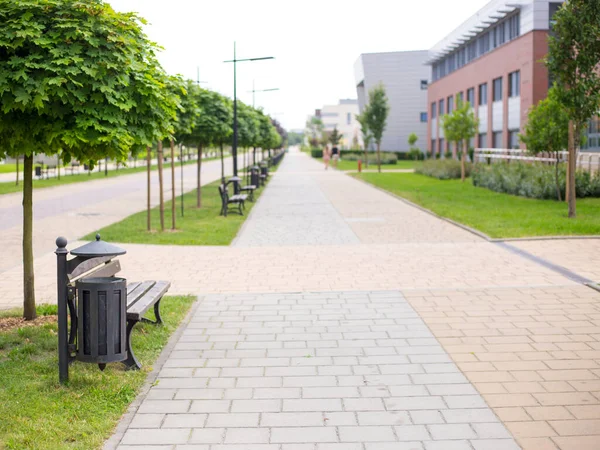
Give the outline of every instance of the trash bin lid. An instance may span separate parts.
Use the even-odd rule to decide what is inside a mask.
[[[126,250],[101,240],[100,234],[96,234],[96,241],[93,241],[73,250],[70,252],[72,255],[86,257],[115,256],[126,254]]]

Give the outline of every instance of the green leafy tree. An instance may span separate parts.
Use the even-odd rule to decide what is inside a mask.
[[[377,146],[377,151],[378,171],[381,172],[381,142],[386,125],[390,108],[384,87],[381,83],[369,92],[369,103],[365,109],[368,126],[372,134]]]
[[[0,0],[0,143],[0,157],[24,155],[23,224],[24,299],[24,318],[35,319],[35,300],[32,237],[32,177],[34,154],[60,154],[67,164],[73,157],[92,166],[94,162],[108,157],[123,162],[131,150],[138,150],[170,134],[176,106],[166,89],[169,80],[155,58],[155,45],[147,39],[141,28],[143,21],[137,15],[117,13],[103,1],[37,0]]]
[[[329,142],[334,146],[340,145],[339,144],[343,137],[343,134],[338,133],[337,127],[334,127],[333,131],[329,134]]]
[[[305,134],[308,138],[310,146],[313,148],[319,147],[320,142],[322,138],[324,127],[323,123],[321,119],[317,117],[313,117],[307,121]]]
[[[408,142],[410,150],[413,150],[415,145],[418,140],[418,136],[414,132],[410,134],[408,138]]]
[[[250,106],[238,101],[238,142],[240,147],[244,149],[243,158],[243,167],[247,174],[248,173],[247,166],[250,166],[249,155],[249,148],[253,146],[260,128],[260,122],[256,110]]]
[[[466,159],[469,140],[476,135],[478,126],[478,121],[471,106],[468,102],[463,102],[457,94],[456,99],[456,108],[449,114],[443,116],[442,123],[444,131],[445,137],[449,142],[455,142],[460,149],[462,142],[461,161],[461,179],[464,183],[466,176]]]
[[[304,133],[293,132],[289,131],[291,132],[288,132],[288,144],[291,146],[296,145],[300,145],[303,143],[304,137]]]
[[[365,163],[365,167],[368,167],[368,154],[367,154],[372,138],[372,134],[369,128],[366,112],[366,107],[363,112],[355,116],[360,125],[363,141],[364,157]]]
[[[272,135],[271,132],[273,127],[270,120],[269,116],[268,116],[261,112],[259,117],[260,121],[260,127],[259,132],[257,136],[257,147],[260,147],[261,151],[264,152],[270,148]]]
[[[532,107],[528,114],[528,120],[520,139],[527,147],[528,152],[534,155],[544,152],[548,152],[552,154],[555,159],[555,181],[558,201],[562,201],[561,190],[559,179],[559,173],[560,153],[566,148],[568,148],[569,138],[569,115],[558,99],[557,89],[553,87],[549,90],[548,97]]]
[[[580,144],[580,137],[589,119],[596,115],[600,109],[600,76],[598,69],[600,62],[600,2],[596,0],[570,0],[563,4],[553,17],[555,21],[549,39],[549,52],[545,61],[551,77],[556,83],[556,98],[564,107],[570,120],[569,125],[567,184],[568,216],[572,218],[576,217],[576,198],[575,179],[577,150]]]

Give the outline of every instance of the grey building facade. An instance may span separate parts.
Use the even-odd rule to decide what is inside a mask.
[[[418,51],[371,53],[361,54],[354,66],[355,77],[360,113],[364,110],[365,105],[368,101],[368,91],[381,82],[385,87],[387,96],[389,100],[390,110],[385,131],[382,140],[381,149],[387,151],[404,152],[409,150],[408,139],[409,135],[414,132],[418,137],[417,145],[423,152],[427,147],[427,87],[430,80],[431,70],[425,63],[428,58],[428,50]]]

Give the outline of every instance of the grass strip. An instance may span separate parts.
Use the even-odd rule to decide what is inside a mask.
[[[202,208],[196,208],[196,190],[191,191],[184,195],[185,215],[181,218],[180,203],[180,198],[177,198],[176,217],[177,230],[171,231],[159,232],[160,226],[159,207],[152,208],[152,231],[147,231],[147,212],[143,211],[129,216],[121,221],[103,228],[98,231],[104,240],[109,242],[172,245],[208,245],[225,246],[230,245],[258,199],[264,190],[264,187],[257,189],[254,194],[254,202],[246,201],[244,216],[231,212],[227,217],[220,216],[221,200],[218,191],[219,180],[202,187]],[[171,220],[171,200],[165,203],[165,226],[170,228]],[[93,240],[96,232],[84,236],[83,240]],[[233,189],[230,185],[229,190],[231,195]]]
[[[57,323],[53,321],[36,326],[23,327],[0,332],[0,448],[13,449],[78,449],[85,450],[101,448],[102,444],[113,432],[116,425],[128,406],[135,398],[163,347],[184,318],[194,301],[195,297],[164,297],[160,308],[165,325],[157,326],[140,322],[133,331],[132,341],[136,355],[143,365],[142,371],[126,371],[120,363],[108,364],[104,372],[100,372],[97,365],[74,362],[70,369],[70,380],[68,386],[61,386],[58,381],[57,350]],[[39,310],[40,314],[56,314],[56,306],[42,305]],[[3,313],[3,317],[21,314],[21,310]]]
[[[440,180],[419,174],[405,173],[366,173],[351,175],[365,181],[426,208],[443,217],[451,219],[476,229],[493,238],[512,238],[523,237],[600,235],[600,198],[586,198],[577,201],[577,218],[571,220],[567,216],[567,203],[557,201],[532,199],[494,192],[484,188],[475,187],[469,178],[464,184],[459,180]]]

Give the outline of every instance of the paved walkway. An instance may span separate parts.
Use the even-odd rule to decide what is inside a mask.
[[[232,248],[129,246],[127,258],[137,262],[124,264],[128,277],[157,275],[156,270],[173,281],[172,292],[202,294],[195,314],[182,333],[139,408],[133,408],[124,434],[116,434],[106,448],[132,449],[243,450],[507,450],[597,450],[600,439],[600,294],[552,269],[453,226],[339,172],[326,171],[303,155],[289,154],[274,177]],[[576,246],[587,247],[580,258],[568,253],[571,243],[551,243],[562,250],[553,256],[546,241],[517,244],[534,255],[554,257],[553,262],[594,277],[598,271],[585,260],[600,249],[600,242],[591,240]]]

